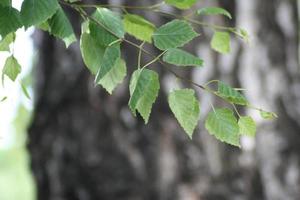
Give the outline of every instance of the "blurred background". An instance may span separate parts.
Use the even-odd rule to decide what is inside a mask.
[[[158,101],[154,105],[149,124],[145,125],[140,117],[134,118],[130,112],[127,105],[129,99],[128,80],[137,63],[137,50],[127,45],[123,46],[123,56],[127,62],[128,74],[124,83],[117,88],[113,95],[108,95],[101,87],[94,87],[93,78],[83,64],[78,43],[71,45],[67,50],[62,42],[39,30],[19,30],[14,47],[15,55],[22,66],[22,75],[15,84],[6,79],[0,90],[0,98],[7,96],[6,100],[0,103],[0,200],[132,200],[281,200],[300,200],[300,105],[299,42],[300,0],[199,0],[196,7],[211,6],[222,6],[233,14],[233,21],[219,16],[202,18],[206,22],[229,26],[244,27],[250,34],[249,45],[232,35],[232,52],[225,56],[216,53],[210,49],[209,44],[213,31],[208,28],[196,27],[201,36],[185,48],[195,53],[205,61],[204,68],[184,70],[173,67],[176,72],[201,84],[213,79],[219,79],[235,87],[246,88],[245,94],[252,104],[276,112],[280,118],[273,121],[262,120],[257,112],[250,110],[241,110],[241,114],[249,114],[258,122],[257,138],[242,138],[242,149],[221,143],[207,133],[202,123],[210,109],[209,101],[213,101],[216,106],[229,106],[194,87],[201,103],[201,119],[191,142],[179,126],[168,107],[166,96],[169,90],[177,85],[181,87],[193,87],[178,80],[157,64],[150,66],[160,74],[161,89]],[[83,3],[92,3],[134,5],[151,5],[158,2],[154,0],[135,1],[127,0],[88,0]],[[134,11],[159,25],[168,22],[169,18],[148,12]],[[80,32],[80,16],[72,10],[65,8],[78,35]],[[27,86],[31,99],[24,97],[19,82]],[[167,11],[180,15],[186,13],[164,6]],[[0,53],[0,63],[1,69],[8,54]],[[21,1],[15,0],[13,5],[19,9]],[[158,53],[154,48],[148,47],[154,54]],[[150,58],[144,57],[145,62]]]

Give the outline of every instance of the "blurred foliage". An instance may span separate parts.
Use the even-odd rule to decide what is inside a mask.
[[[35,189],[34,184],[29,166],[29,156],[26,150],[26,129],[29,122],[31,113],[24,105],[20,105],[16,114],[16,118],[11,124],[14,129],[10,134],[13,134],[12,141],[12,145],[5,149],[0,149],[0,200],[35,200]]]

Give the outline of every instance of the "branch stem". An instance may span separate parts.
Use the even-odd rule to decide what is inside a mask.
[[[163,51],[160,55],[156,56],[151,53],[143,48],[144,42],[139,45],[125,38],[121,38],[103,24],[91,16],[86,13],[83,8],[94,7],[107,7],[112,8],[131,9],[135,9],[148,10],[174,18],[179,19],[183,19],[188,21],[191,23],[198,24],[198,25],[210,27],[214,29],[220,29],[230,31],[235,34],[239,35],[235,28],[231,27],[227,27],[210,24],[192,19],[187,17],[179,17],[176,15],[159,10],[157,9],[164,3],[160,3],[149,6],[127,6],[121,5],[99,4],[94,4],[90,5],[80,4],[68,3],[63,1],[59,1],[63,4],[69,6],[78,12],[84,20],[88,19],[95,23],[104,29],[117,38],[117,42],[118,41],[124,42],[138,49],[139,50],[138,67],[140,69],[141,61],[141,54],[144,53],[151,57],[153,60],[143,66],[142,69],[154,63],[155,62],[159,62],[163,67],[165,69],[171,73],[177,78],[190,84],[198,88],[214,95],[224,100],[217,92],[213,90],[208,87],[209,83],[218,82],[218,80],[212,80],[208,82],[204,85],[199,84],[190,79],[188,79],[178,74],[174,71],[167,65],[161,60],[161,56],[167,51]],[[250,105],[245,106],[255,110],[262,111],[262,109]],[[239,114],[234,104],[233,105],[235,110],[239,116]]]

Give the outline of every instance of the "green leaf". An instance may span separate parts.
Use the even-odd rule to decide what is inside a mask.
[[[245,29],[241,28],[238,29],[238,30],[243,40],[246,40],[244,41],[249,42],[249,38],[250,38],[249,34]]]
[[[123,38],[125,33],[123,25],[123,23],[120,17],[117,13],[113,12],[108,9],[104,8],[98,8],[94,15],[93,15],[96,19],[96,20],[102,24],[108,29],[116,35],[117,37],[122,38]]]
[[[104,53],[103,58],[96,76],[95,82],[98,83],[99,83],[102,78],[108,73],[109,73],[112,68],[113,68],[120,57],[120,44],[114,44],[114,45],[107,47]]]
[[[21,85],[22,91],[23,93],[26,97],[27,98],[30,100],[31,99],[28,91],[26,87],[22,82]]]
[[[200,108],[198,100],[196,99],[194,90],[190,89],[182,89],[178,90],[175,90],[170,93],[168,98],[168,102],[171,110],[175,116],[181,126],[185,131],[191,139],[200,117]]]
[[[105,51],[105,47],[99,44],[91,35],[86,32],[84,32],[81,34],[80,43],[80,48],[84,63],[93,75],[96,75],[98,71],[100,68],[103,57]]]
[[[5,75],[9,77],[12,81],[15,81],[17,77],[21,71],[21,67],[17,60],[12,56],[11,56],[7,58],[3,69],[2,71],[3,75]]]
[[[20,13],[15,8],[8,6],[4,6],[0,5],[0,34],[4,39],[6,36],[6,35],[12,32],[15,32],[18,28],[22,27],[22,21],[21,23]]]
[[[211,44],[212,49],[213,49],[218,52],[224,54],[229,53],[231,49],[230,46],[230,36],[228,32],[223,32],[215,31],[215,32],[212,39]]]
[[[50,33],[57,37],[61,39],[65,42],[67,48],[70,44],[71,44],[77,40],[75,35],[71,24],[69,20],[65,14],[61,7],[59,7],[59,8],[53,16],[49,19]]]
[[[120,38],[123,38],[125,33],[122,20],[121,19],[117,14],[105,8],[98,8],[94,13],[92,16],[94,20],[90,22],[89,26],[91,34],[101,45],[106,46],[107,46],[114,42]]]
[[[111,95],[116,86],[122,82],[126,75],[126,65],[124,60],[120,59],[118,59],[114,66],[99,82],[100,85],[102,85],[102,87],[106,89],[106,91]]]
[[[46,21],[40,24],[35,26],[35,27],[44,31],[50,32],[51,30],[50,26],[48,21]]]
[[[59,7],[57,0],[24,0],[22,4],[21,11],[21,15],[22,21],[26,28],[27,28],[33,25],[38,25],[45,21],[54,15],[57,10]]]
[[[153,34],[155,30],[155,25],[148,21],[142,17],[138,15],[129,14],[125,14],[127,15],[124,15],[124,21],[123,19],[124,27],[126,32],[140,40],[152,43],[151,39]]]
[[[232,103],[240,105],[248,105],[249,103],[245,97],[246,96],[244,96],[236,90],[232,88],[228,85],[220,81],[218,81],[218,89],[217,94],[224,99],[229,102]]]
[[[131,78],[130,85],[129,90],[130,88],[130,94],[131,96],[129,102],[129,106],[133,114],[136,116],[136,110],[140,113],[146,123],[148,123],[149,117],[151,112],[152,106],[156,99],[157,98],[160,87],[158,74],[155,72],[151,70],[147,69],[139,69],[134,72]]]
[[[177,66],[192,66],[199,67],[203,65],[203,60],[185,51],[178,49],[170,49],[164,54],[163,59],[163,61]]]
[[[176,7],[180,9],[188,9],[193,6],[196,2],[198,0],[165,0],[165,3]]]
[[[221,109],[217,109],[209,113],[205,123],[205,126],[209,133],[214,136],[219,140],[226,143],[236,146],[240,147],[239,134],[239,127],[236,119],[231,109],[223,108]]]
[[[0,41],[0,51],[10,51],[9,45],[15,40],[15,34],[14,32],[9,34],[4,38],[4,39]]]
[[[277,114],[273,112],[269,112],[261,110],[260,113],[261,117],[264,119],[273,119],[278,118]]]
[[[11,2],[12,4],[11,0],[0,0],[0,7],[1,5],[4,6],[11,6]]]
[[[154,32],[153,37],[155,46],[160,49],[163,50],[180,47],[184,45],[199,35],[195,32],[190,24],[183,20],[174,20],[170,22],[164,25],[163,25]]]
[[[7,100],[7,96],[5,96],[1,98],[0,102],[5,102],[3,101]]]
[[[232,19],[232,17],[230,13],[226,10],[222,8],[218,7],[204,7],[206,8],[202,8],[198,10],[197,9],[197,14],[200,15],[223,15],[229,18],[230,19]]]
[[[256,133],[256,124],[254,120],[249,116],[243,116],[242,118],[241,116],[238,122],[239,128],[239,132],[242,136],[243,135],[254,137]]]

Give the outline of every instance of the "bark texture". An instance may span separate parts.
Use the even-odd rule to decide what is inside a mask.
[[[142,119],[132,117],[127,105],[129,97],[128,80],[136,65],[137,50],[129,46],[124,46],[123,50],[124,56],[127,61],[128,73],[127,79],[111,96],[105,93],[103,89],[93,86],[93,79],[83,65],[78,44],[72,46],[66,51],[63,43],[41,32],[35,32],[35,42],[39,52],[37,65],[35,69],[36,85],[35,112],[29,131],[28,149],[31,155],[31,165],[37,185],[38,200],[199,200],[300,200],[300,112],[298,43],[299,15],[297,8],[297,1],[262,0],[241,1],[223,0],[218,3],[233,13],[235,20],[222,22],[222,18],[214,18],[212,22],[227,25],[244,27],[252,34],[250,46],[236,39],[232,40],[232,54],[223,57],[208,49],[211,30],[204,28],[202,37],[197,40],[198,46],[187,46],[206,61],[205,68],[185,74],[201,84],[210,79],[220,79],[238,87],[248,88],[247,96],[253,103],[277,112],[280,117],[275,121],[263,121],[252,111],[242,111],[256,117],[259,123],[257,139],[242,138],[243,150],[219,143],[204,130],[203,119],[210,109],[208,101],[213,101],[212,97],[198,90],[202,106],[202,119],[192,142],[188,139],[173,117],[166,102],[166,94],[173,83],[178,84],[176,80],[159,66],[153,66],[161,75],[161,90],[159,98],[155,104],[148,125],[144,125]],[[156,1],[112,1],[108,2],[103,0],[99,3],[144,4],[152,4]],[[70,10],[66,9],[78,33],[80,29],[79,16]],[[166,18],[145,13],[149,19],[159,24],[164,22]],[[218,5],[217,1],[206,0],[198,2],[199,6]]]

